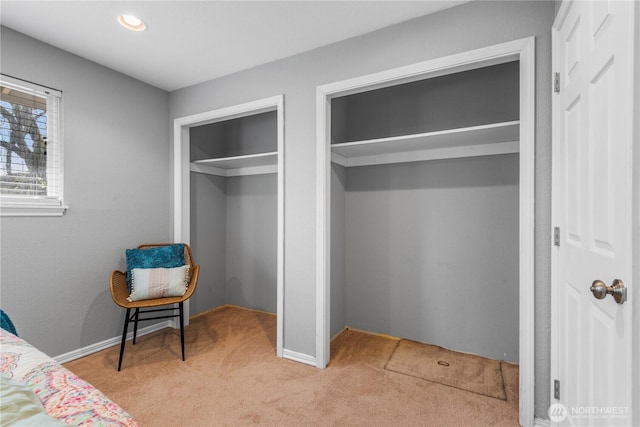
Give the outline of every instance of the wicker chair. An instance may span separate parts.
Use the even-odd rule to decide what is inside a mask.
[[[172,318],[179,317],[181,338],[182,360],[185,361],[184,338],[184,327],[183,308],[184,302],[192,296],[196,289],[199,273],[199,265],[194,263],[189,246],[185,244],[185,264],[189,265],[190,280],[186,291],[184,295],[177,297],[169,297],[152,299],[129,302],[127,299],[130,293],[127,284],[126,273],[116,270],[111,273],[110,282],[110,290],[113,301],[118,305],[126,309],[126,313],[119,358],[118,367],[118,371],[120,371],[122,362],[129,322],[134,321],[133,344],[135,345],[138,326],[138,322],[148,320]],[[173,314],[149,317],[140,317],[140,314],[171,311]],[[145,244],[138,247],[140,249],[170,245],[167,243],[161,243],[159,244]],[[171,304],[178,304],[178,307],[162,308],[156,308]],[[178,310],[177,314],[174,312]],[[133,314],[130,313],[134,310]]]

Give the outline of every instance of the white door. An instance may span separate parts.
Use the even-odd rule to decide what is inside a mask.
[[[552,425],[632,425],[632,309],[633,305],[632,260],[632,201],[638,188],[633,181],[633,126],[634,50],[635,2],[621,1],[575,1],[562,5],[553,28],[553,71],[559,73],[559,93],[553,93],[553,225],[559,228],[557,247],[553,250],[552,323],[552,392],[549,414]],[[616,302],[611,294],[597,300],[591,289],[593,281],[599,280],[610,287],[616,279],[621,280],[627,288],[627,301]],[[554,379],[559,381],[558,389],[554,389]]]

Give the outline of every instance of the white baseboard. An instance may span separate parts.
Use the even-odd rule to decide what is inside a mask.
[[[534,426],[537,427],[550,427],[550,420],[548,419],[544,419],[536,417],[534,419]]]
[[[312,356],[305,354],[286,349],[283,349],[282,357],[291,360],[316,367],[316,358]]]
[[[52,358],[61,364],[69,362],[116,345],[120,344],[122,336],[118,336],[72,351]],[[168,320],[150,326],[138,329],[137,338],[165,328],[173,326],[173,322]],[[133,339],[133,330],[127,333],[127,340]]]

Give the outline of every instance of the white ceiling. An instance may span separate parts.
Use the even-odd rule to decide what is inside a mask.
[[[461,1],[184,1],[30,1],[0,0],[0,24],[165,90],[171,91],[343,40],[466,2]],[[124,13],[135,14],[148,23],[148,30],[138,33],[126,30],[117,23],[117,16]]]

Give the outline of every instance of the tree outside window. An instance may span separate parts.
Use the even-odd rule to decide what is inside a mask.
[[[32,195],[47,196],[47,113],[46,98],[33,94],[28,94],[3,85],[0,89],[0,111],[1,115],[0,124],[0,190],[1,194],[20,195]]]
[[[30,209],[32,214],[43,215],[41,208],[56,207],[58,212],[51,214],[61,214],[64,210],[62,203],[62,140],[60,136],[59,115],[61,92],[24,81],[2,75],[0,81],[0,204],[2,216],[18,212],[17,207],[21,209],[19,215],[26,215],[24,208]]]

